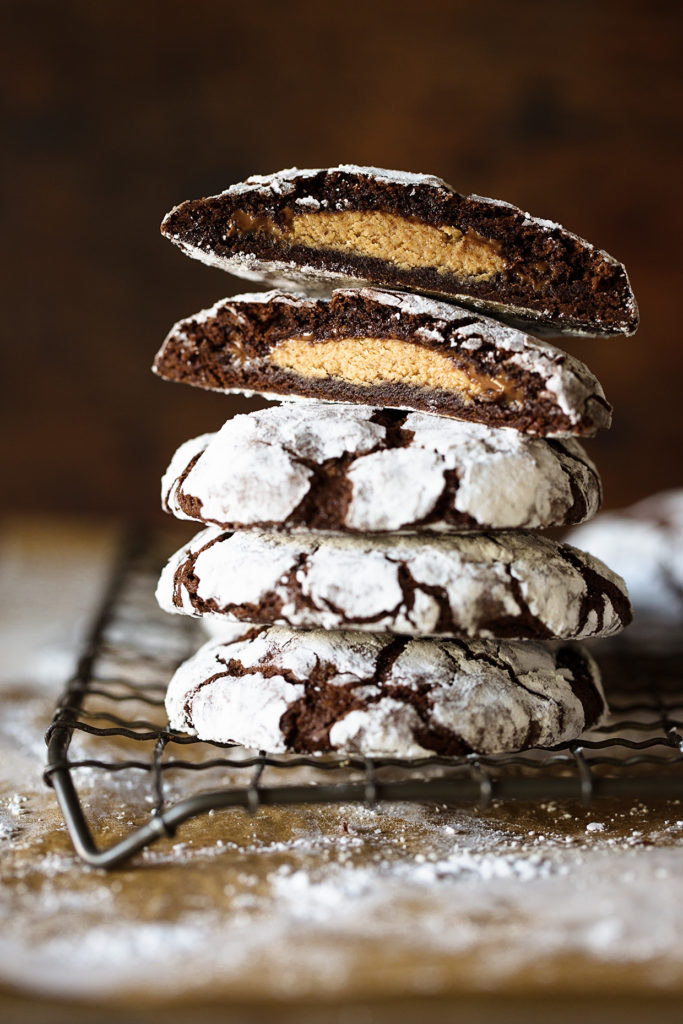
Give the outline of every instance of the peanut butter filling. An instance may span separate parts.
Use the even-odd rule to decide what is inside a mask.
[[[321,212],[297,214],[290,211],[284,225],[280,226],[267,216],[253,216],[239,210],[232,219],[234,228],[246,232],[265,232],[291,243],[315,249],[343,251],[362,256],[379,258],[402,269],[418,267],[434,267],[440,272],[485,279],[504,269],[506,264],[499,252],[498,243],[483,238],[474,231],[463,232],[451,226],[435,227],[389,213],[370,211]]]
[[[450,355],[402,340],[364,337],[328,340],[317,342],[309,336],[291,338],[279,344],[270,354],[270,362],[279,368],[293,371],[303,377],[322,379],[339,378],[356,385],[365,386],[399,383],[465,394],[469,398],[490,399],[502,394],[510,401],[522,399],[520,388],[502,373],[494,377],[478,372],[471,366],[457,365]]]

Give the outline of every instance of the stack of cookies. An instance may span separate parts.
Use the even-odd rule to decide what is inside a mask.
[[[531,217],[507,203],[457,193],[438,178],[347,165],[327,170],[290,170],[240,183],[217,196],[184,203],[167,214],[161,231],[187,254],[278,290],[236,296],[175,325],[156,358],[154,370],[165,379],[227,393],[256,393],[282,403],[228,420],[219,432],[189,440],[174,455],[162,484],[165,510],[206,527],[164,568],[156,594],[163,608],[221,624],[221,633],[176,671],[166,703],[172,726],[208,739],[268,750],[410,756],[511,751],[569,741],[600,720],[606,709],[595,662],[578,640],[616,634],[632,615],[623,581],[596,558],[536,531],[585,522],[599,509],[600,476],[578,440],[610,425],[611,411],[598,381],[581,362],[527,332],[628,336],[637,328],[637,310],[624,268],[610,256],[556,224]]]

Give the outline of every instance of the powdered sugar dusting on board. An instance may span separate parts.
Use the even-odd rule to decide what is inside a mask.
[[[138,868],[111,876],[83,872],[72,853],[45,856],[30,867],[31,842],[24,836],[7,865],[18,886],[12,902],[13,934],[0,937],[1,975],[22,987],[47,994],[105,996],[145,991],[156,997],[201,992],[243,999],[329,997],[492,991],[506,992],[521,981],[540,993],[564,977],[580,992],[593,971],[600,971],[601,985],[616,977],[627,992],[629,984],[679,985],[681,973],[683,877],[680,868],[683,828],[673,806],[668,815],[648,816],[645,809],[602,810],[602,831],[585,831],[591,812],[544,805],[533,813],[521,806],[512,815],[495,807],[486,812],[387,804],[375,811],[355,804],[332,808],[268,810],[251,819],[240,810],[199,827],[187,826],[180,836],[143,852],[144,886]],[[68,912],[69,931],[48,924]],[[163,909],[155,907],[160,885],[167,894]],[[643,928],[643,914],[658,923],[655,929]]]
[[[683,993],[683,808],[679,801],[639,803],[598,800],[588,809],[577,803],[530,805],[512,802],[483,810],[413,804],[265,807],[253,816],[238,809],[198,818],[112,874],[86,869],[71,847],[54,795],[40,780],[45,752],[43,736],[63,680],[36,676],[29,646],[24,647],[25,676],[0,678],[4,709],[0,724],[0,823],[9,840],[1,845],[0,917],[12,924],[0,932],[0,977],[9,988],[54,996],[141,998],[164,1000],[184,995],[210,1001],[336,1000],[343,1015],[347,1001],[443,995],[483,992],[505,999],[522,988],[531,995],[606,991]],[[56,566],[28,537],[20,549],[33,557],[5,564],[15,581],[11,617],[0,618],[0,640],[5,651],[12,633],[41,643],[61,637],[78,601],[96,602],[98,588],[84,588],[84,571],[94,576],[95,547],[86,544],[81,525],[77,536],[89,559],[62,537]],[[110,773],[84,768],[76,772],[76,784],[100,843],[106,846],[143,821],[156,801],[151,773],[132,770]],[[164,773],[168,801],[239,782],[223,770]],[[76,756],[139,759],[141,743],[80,734]],[[148,719],[155,709],[131,700],[123,712],[127,718]],[[309,784],[308,769],[289,768],[284,781]],[[127,659],[127,672],[150,672],[149,663]],[[192,747],[182,746],[178,756],[190,757]]]

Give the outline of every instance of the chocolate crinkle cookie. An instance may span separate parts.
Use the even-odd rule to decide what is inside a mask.
[[[569,538],[600,558],[608,561],[624,578],[628,586],[634,610],[634,623],[627,636],[628,641],[636,644],[649,640],[659,648],[683,650],[683,489],[675,489],[652,495],[623,510],[601,513],[591,522],[571,532]]]
[[[269,528],[354,532],[435,531],[457,532],[486,529],[535,528],[577,523],[591,517],[600,506],[601,486],[597,470],[576,439],[548,440],[533,438],[511,429],[498,429],[417,413],[339,405],[322,405],[313,416],[308,404],[290,403],[233,417],[215,434],[206,434],[185,442],[176,452],[162,480],[162,506],[179,518],[219,525],[226,529]]]
[[[226,616],[228,620],[338,630],[356,629],[414,635],[535,639],[568,639],[612,635],[627,625],[632,615],[623,581],[598,560],[573,548],[525,531],[450,535],[357,536],[334,534],[265,532],[257,530],[230,532],[210,526],[172,557],[160,576],[156,599],[165,610],[192,615]]]
[[[268,292],[232,297],[174,325],[157,355],[152,369],[164,379],[222,392],[256,393],[277,398],[302,398],[414,410],[501,427],[511,427],[536,436],[589,436],[611,424],[611,408],[598,381],[583,363],[549,344],[489,318],[430,298],[372,289],[348,289],[334,292],[331,298],[312,298],[303,294]]]
[[[485,310],[499,317],[533,325],[535,332],[617,335],[632,335],[638,326],[638,311],[624,266],[608,254],[556,223],[533,217],[507,202],[460,194],[438,177],[343,164],[329,169],[301,170],[295,168],[264,176],[254,176],[216,196],[188,201],[168,212],[161,231],[187,254],[239,276],[288,287],[305,285],[306,289],[363,283],[421,292]]]
[[[271,626],[230,643],[208,643],[177,670],[169,686],[166,703],[171,726],[209,741],[236,743],[270,752],[337,752],[375,756],[417,757],[427,754],[456,755],[497,753],[568,742],[601,721],[606,709],[597,668],[589,654],[575,646],[526,642],[434,640],[355,632],[295,631]]]

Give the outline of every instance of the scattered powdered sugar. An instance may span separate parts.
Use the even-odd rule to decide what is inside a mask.
[[[622,886],[635,859],[631,851],[593,851],[577,869],[575,851],[563,851],[561,845],[545,853],[531,852],[525,843],[507,845],[501,835],[499,853],[459,847],[449,855],[425,858],[419,863],[385,866],[382,874],[371,868],[351,872],[340,866],[331,879],[317,880],[303,870],[277,878],[278,896],[289,903],[302,921],[321,923],[334,919],[335,928],[347,932],[361,914],[366,923],[363,930],[379,939],[388,924],[385,908],[390,900],[428,900],[431,910],[418,909],[405,942],[409,949],[422,942],[432,954],[464,954],[484,932],[491,945],[490,962],[473,964],[475,988],[498,976],[510,977],[535,959],[541,975],[553,957],[580,953],[610,962],[618,951],[629,950],[627,957],[637,963],[660,958],[661,974],[671,980],[676,971],[666,965],[674,951],[666,945],[682,933],[670,910],[664,913],[663,931],[644,929],[624,897]],[[527,926],[501,912],[504,905],[520,910]],[[438,899],[446,901],[439,919],[441,930],[437,935],[434,916]],[[559,903],[555,894],[571,884],[573,897]],[[664,873],[668,874],[675,860],[674,851],[666,851]],[[654,887],[657,900],[665,898],[665,879]],[[434,972],[434,991],[438,991],[443,981],[438,971]],[[533,935],[526,930],[533,921]]]
[[[386,805],[374,810],[357,805],[288,811],[278,825],[277,811],[265,810],[252,820],[240,811],[205,820],[204,833],[187,825],[181,841],[165,841],[143,853],[143,866],[109,876],[83,872],[73,854],[38,861],[30,870],[31,845],[10,855],[12,906],[13,929],[0,937],[0,974],[15,985],[48,995],[125,996],[144,989],[152,998],[208,992],[215,999],[318,998],[485,991],[505,993],[522,978],[533,992],[551,991],[562,978],[582,992],[589,971],[600,969],[602,986],[615,977],[623,987],[625,966],[632,983],[676,986],[681,974],[683,875],[680,865],[683,830],[661,812],[629,807],[606,810],[602,832],[586,832],[587,814],[578,807],[567,814],[555,805],[481,812],[414,805]],[[56,924],[69,914],[69,931]]]

